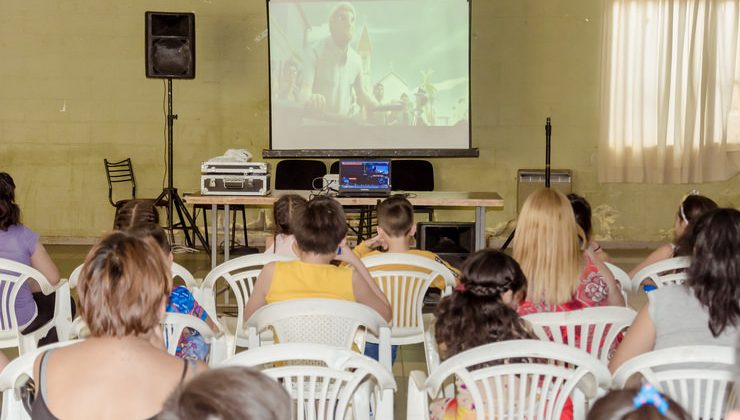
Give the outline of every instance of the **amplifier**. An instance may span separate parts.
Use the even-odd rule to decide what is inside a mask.
[[[206,195],[259,195],[264,196],[270,193],[270,174],[258,175],[239,175],[209,174],[205,174],[201,176],[201,194]]]

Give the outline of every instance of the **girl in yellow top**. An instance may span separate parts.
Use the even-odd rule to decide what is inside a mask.
[[[253,292],[245,306],[245,320],[249,318],[255,311],[266,304],[285,300],[307,298],[329,298],[354,301],[364,304],[374,309],[387,321],[392,320],[392,311],[388,300],[375,283],[367,269],[346,244],[347,225],[345,216],[341,205],[333,199],[321,195],[308,202],[306,206],[298,209],[290,220],[296,240],[294,250],[299,259],[295,261],[270,263],[265,266],[256,280]],[[333,260],[347,263],[347,267],[338,267],[331,264]]]

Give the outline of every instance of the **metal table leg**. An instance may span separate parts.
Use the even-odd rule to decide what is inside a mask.
[[[217,219],[217,204],[211,204],[212,220],[211,241],[210,245],[211,249],[211,267],[212,269],[216,267],[218,263],[217,258],[217,244],[218,246],[217,237],[218,230]]]
[[[475,243],[475,247],[476,251],[486,248],[485,226],[486,220],[485,218],[486,208],[483,206],[476,207],[475,228]]]
[[[225,215],[224,213],[224,262],[229,261],[230,239],[230,220],[229,222],[230,216],[230,205],[225,203],[224,208]]]

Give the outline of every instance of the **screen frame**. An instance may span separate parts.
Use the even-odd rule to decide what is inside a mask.
[[[268,75],[268,145],[268,149],[262,149],[262,158],[330,158],[383,157],[389,158],[402,157],[479,157],[479,149],[472,146],[473,139],[472,126],[473,117],[472,100],[472,10],[473,4],[472,0],[465,0],[468,4],[468,93],[468,147],[443,149],[438,148],[422,149],[273,149],[272,83],[272,67],[270,45],[270,9],[269,4],[271,0],[265,0],[265,5],[267,20]]]

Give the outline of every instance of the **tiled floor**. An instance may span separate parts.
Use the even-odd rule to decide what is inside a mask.
[[[423,345],[417,344],[400,347],[396,362],[393,367],[393,372],[397,382],[397,389],[395,401],[396,418],[401,419],[405,418],[407,389],[409,373],[414,370],[426,371],[426,365]],[[67,277],[77,265],[81,264],[90,247],[73,245],[49,245],[47,248],[52,258],[59,268],[62,277]],[[175,253],[175,262],[179,263],[192,272],[196,278],[203,278],[210,269],[210,263],[209,256],[202,252],[196,253]],[[628,271],[648,254],[650,250],[639,249],[637,250],[615,250],[609,251],[614,264]],[[638,309],[642,307],[646,301],[644,294],[629,295],[629,303],[633,308]],[[5,351],[10,358],[15,356],[15,351]]]

